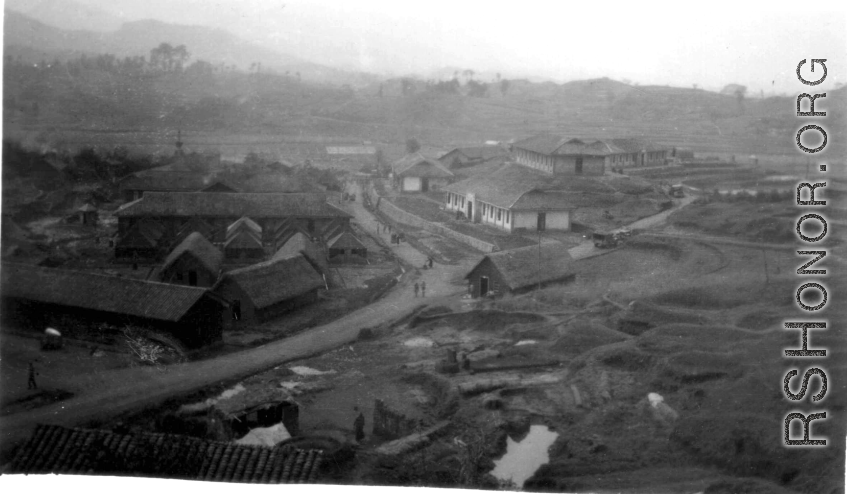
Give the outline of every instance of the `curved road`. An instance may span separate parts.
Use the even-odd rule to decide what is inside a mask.
[[[7,459],[13,447],[21,441],[27,439],[36,424],[47,423],[73,427],[107,421],[119,415],[159,405],[167,400],[188,394],[209,386],[234,382],[289,361],[296,360],[322,353],[355,341],[361,329],[375,327],[393,322],[436,297],[454,296],[465,291],[464,284],[453,284],[465,274],[466,264],[455,266],[437,265],[431,270],[406,273],[398,284],[378,301],[332,322],[262,346],[211,359],[170,366],[160,370],[144,367],[126,368],[91,376],[92,381],[85,388],[99,390],[85,393],[67,400],[0,418],[0,458]],[[386,236],[377,234],[377,220],[357,202],[342,205],[352,214],[361,227],[384,241]],[[396,255],[413,266],[422,266],[426,257],[406,242],[398,246],[390,246]],[[414,298],[408,284],[421,279],[427,283],[427,298]]]

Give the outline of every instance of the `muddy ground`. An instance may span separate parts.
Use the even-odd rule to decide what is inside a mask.
[[[301,434],[353,441],[354,406],[365,412],[367,437],[358,447],[358,461],[332,477],[342,483],[500,488],[505,484],[488,474],[505,450],[507,436],[520,441],[531,424],[544,424],[558,434],[548,459],[523,486],[527,490],[582,492],[840,492],[843,448],[787,450],[781,446],[781,422],[793,405],[785,399],[780,385],[787,368],[807,365],[782,358],[782,349],[797,345],[800,335],[780,330],[780,321],[797,315],[792,304],[797,259],[791,250],[769,250],[766,271],[760,250],[677,239],[657,239],[644,236],[617,251],[575,263],[578,279],[572,284],[548,287],[534,293],[481,302],[444,298],[412,318],[332,352],[282,366],[249,379],[253,385],[280,387],[290,391],[301,406]],[[372,412],[376,398],[418,424],[417,431],[447,419],[448,430],[410,453],[385,457],[373,453],[386,439],[372,435]],[[815,423],[814,433],[831,438],[843,437],[840,421]],[[832,333],[814,333],[817,344],[837,353],[844,343]],[[445,363],[449,351],[469,357],[468,371]],[[827,369],[833,382],[841,381],[845,364],[829,360]],[[835,415],[843,409],[843,392],[823,403]],[[648,393],[657,393],[664,401],[660,408],[649,403]],[[300,366],[318,371],[304,376],[291,369]],[[832,279],[833,290],[843,284]]]

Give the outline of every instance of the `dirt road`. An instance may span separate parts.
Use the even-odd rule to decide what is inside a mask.
[[[84,388],[97,391],[85,393],[67,400],[31,410],[3,417],[0,421],[0,460],[7,458],[14,445],[27,438],[36,424],[45,423],[69,426],[79,426],[108,420],[118,415],[159,405],[166,400],[193,392],[204,387],[237,381],[285,362],[300,359],[325,352],[356,340],[360,330],[390,323],[427,303],[438,303],[438,298],[452,298],[466,291],[461,279],[465,268],[464,263],[456,266],[436,265],[434,269],[405,274],[397,285],[378,301],[328,324],[311,329],[289,338],[251,349],[207,360],[169,366],[161,370],[150,368],[128,368],[91,375]],[[347,203],[343,206],[355,216],[355,221],[376,236],[377,221],[360,203]],[[401,258],[412,265],[422,266],[426,257],[406,242],[391,248]],[[427,286],[426,298],[415,298],[411,286],[416,281],[425,281]]]

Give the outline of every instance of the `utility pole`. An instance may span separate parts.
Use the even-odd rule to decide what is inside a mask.
[[[541,230],[539,227],[538,232],[538,269],[537,273],[538,277],[538,285],[536,295],[536,302],[537,300],[537,295],[539,291],[540,293],[541,287],[542,271],[541,248]]]

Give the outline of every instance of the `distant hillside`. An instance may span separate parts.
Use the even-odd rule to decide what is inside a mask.
[[[236,65],[240,70],[248,70],[253,63],[261,63],[264,68],[294,74],[299,72],[304,79],[337,84],[360,84],[374,79],[364,74],[351,73],[306,61],[291,55],[277,52],[245,41],[223,30],[199,26],[179,25],[150,20],[123,23],[116,31],[102,32],[59,29],[12,10],[6,9],[4,23],[4,46],[7,54],[26,56],[39,53],[47,62],[54,57],[65,58],[72,54],[112,54],[120,58],[138,56],[150,57],[150,50],[165,42],[175,45],[185,45],[194,59],[201,59],[214,64]]]
[[[125,20],[102,9],[69,0],[5,0],[5,8],[25,15],[44,24],[69,30],[81,30],[85,29],[100,32],[105,32],[117,30]]]

